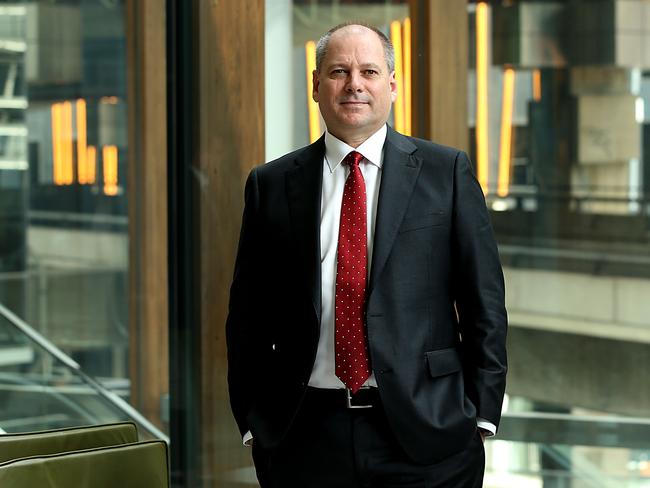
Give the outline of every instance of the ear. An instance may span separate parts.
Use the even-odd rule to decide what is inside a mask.
[[[389,76],[389,81],[391,96],[391,102],[395,102],[396,99],[398,94],[397,89],[397,84],[395,76],[395,71],[393,71]]]
[[[312,85],[313,83],[312,92],[312,98],[315,102],[319,103],[318,89],[319,91],[319,79],[318,74],[316,69],[312,73]]]

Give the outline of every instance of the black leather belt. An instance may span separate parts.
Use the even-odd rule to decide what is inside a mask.
[[[306,398],[322,407],[356,409],[365,409],[379,406],[380,402],[380,398],[377,387],[363,387],[354,394],[348,389],[333,389],[308,387],[306,393]]]

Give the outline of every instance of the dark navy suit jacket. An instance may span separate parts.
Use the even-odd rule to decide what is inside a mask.
[[[476,433],[476,416],[498,425],[505,388],[507,319],[504,303],[504,283],[497,248],[482,192],[465,152],[399,134],[389,127],[384,153],[366,309],[371,364],[390,426],[406,453],[417,463],[432,463],[463,449]],[[262,447],[270,448],[281,443],[299,407],[312,371],[318,341],[321,310],[320,245],[320,210],[324,137],[316,142],[253,170],[246,183],[244,212],[227,322],[229,392],[232,409],[242,435],[249,429]]]

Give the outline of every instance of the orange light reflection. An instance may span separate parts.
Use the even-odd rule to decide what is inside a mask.
[[[500,154],[499,161],[497,195],[502,197],[507,196],[509,191],[511,166],[512,125],[514,103],[515,71],[509,68],[505,70],[503,77],[503,98],[502,103],[501,126]]]
[[[112,145],[102,146],[103,169],[104,187],[104,193],[109,196],[115,196],[118,192],[118,151],[116,146]]]
[[[489,163],[488,140],[488,5],[484,2],[479,2],[476,8],[476,79],[477,83],[476,106],[476,133],[477,155],[477,177],[483,189],[485,195],[488,193],[488,175]]]
[[[317,102],[314,101],[312,97],[313,89],[313,73],[316,68],[316,45],[314,41],[309,41],[305,44],[306,66],[307,93],[309,132],[310,142],[315,142],[322,134],[320,123],[319,108]]]
[[[59,103],[54,103],[51,107],[52,146],[53,168],[53,180],[55,185],[63,185],[65,178],[63,172],[63,159],[61,139],[62,112],[62,105]]]
[[[403,31],[403,41],[404,51],[403,70],[404,109],[404,124],[405,122],[404,133],[407,135],[412,135],[412,128],[411,81],[411,21],[409,17],[404,20]]]
[[[391,41],[393,45],[395,54],[395,77],[397,88],[397,97],[393,105],[394,121],[394,127],[398,132],[405,133],[405,127],[404,98],[403,59],[402,36],[402,27],[400,21],[393,21],[390,25],[390,33]]]
[[[76,102],[76,116],[77,138],[77,170],[78,180],[80,184],[85,184],[89,183],[88,173],[87,152],[87,131],[86,108],[86,102],[82,99],[78,99]]]

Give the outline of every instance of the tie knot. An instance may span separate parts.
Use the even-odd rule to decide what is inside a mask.
[[[343,163],[346,164],[350,165],[350,167],[354,167],[359,165],[360,161],[363,159],[363,155],[356,151],[352,151],[344,158]]]

